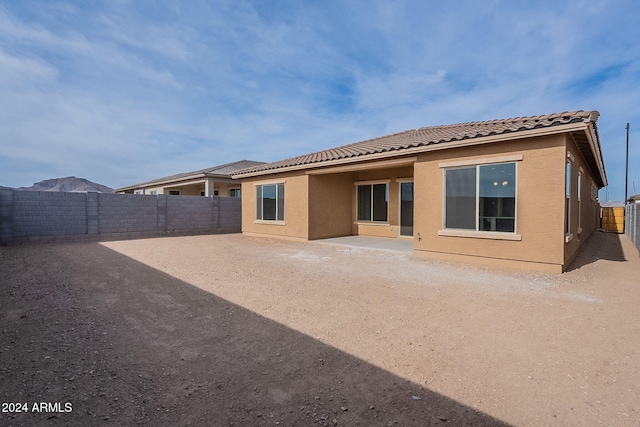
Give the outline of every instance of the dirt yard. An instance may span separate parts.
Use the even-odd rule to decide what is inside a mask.
[[[0,385],[2,426],[91,426],[96,425],[201,426],[233,425],[424,426],[499,425],[534,426],[640,426],[640,258],[626,236],[595,233],[569,272],[560,276],[423,260],[404,254],[309,243],[296,243],[234,235],[165,238],[101,243],[47,244],[0,248]]]

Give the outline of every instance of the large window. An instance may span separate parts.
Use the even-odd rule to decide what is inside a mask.
[[[256,186],[257,206],[256,220],[274,221],[284,221],[284,184],[263,185]]]
[[[388,183],[380,183],[378,184],[371,184],[357,185],[357,221],[371,221],[388,222]]]
[[[481,231],[508,232],[515,232],[516,184],[516,163],[505,163],[503,164],[492,164],[458,168],[445,170],[445,228]]]
[[[466,229],[476,230],[476,173],[477,167],[470,168],[452,169],[445,171],[446,191],[446,207],[445,228]]]

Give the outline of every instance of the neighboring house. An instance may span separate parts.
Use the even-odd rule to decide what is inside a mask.
[[[165,177],[122,188],[116,189],[115,192],[153,195],[157,194],[178,195],[205,196],[240,197],[241,186],[239,182],[232,179],[231,174],[242,169],[259,165],[264,163],[260,162],[247,160],[243,160],[196,171],[178,174]]]
[[[607,182],[596,124],[599,112],[576,111],[555,114],[420,128],[258,166],[234,173],[233,178],[242,179],[242,229],[245,234],[309,240],[349,235],[376,236],[413,239],[414,255],[456,261],[472,261],[501,266],[511,266],[562,273],[584,240],[599,226],[598,192]]]

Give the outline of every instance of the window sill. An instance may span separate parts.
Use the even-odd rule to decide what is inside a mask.
[[[378,226],[382,226],[389,227],[391,223],[387,222],[383,222],[369,221],[356,221],[355,224],[360,225]]]
[[[259,224],[274,225],[285,226],[286,224],[286,222],[285,221],[267,220],[254,220],[254,224]]]
[[[572,239],[573,241],[573,234],[568,234],[566,235],[565,236],[565,243],[569,243]]]
[[[463,230],[445,229],[437,231],[439,236],[459,237],[468,238],[475,238],[497,240],[504,240],[521,241],[522,239],[521,235],[513,233],[501,232],[474,231],[472,230]]]

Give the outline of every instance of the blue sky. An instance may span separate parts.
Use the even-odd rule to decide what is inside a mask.
[[[193,170],[242,159],[273,161],[408,129],[426,126],[578,110],[600,110],[599,125],[609,183],[609,199],[624,199],[625,125],[631,123],[629,194],[640,193],[640,11],[635,1],[562,2],[464,1],[189,1],[0,1],[0,186],[28,186],[43,179],[73,175],[116,188],[171,174]]]

